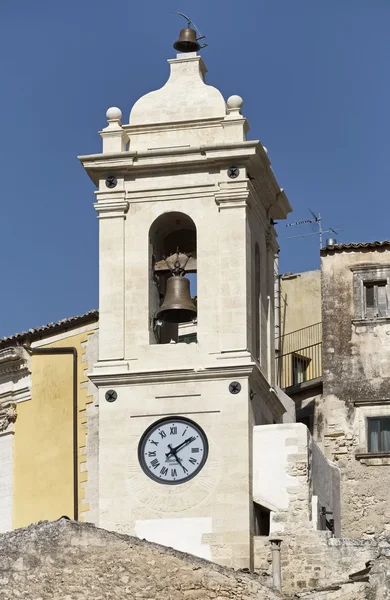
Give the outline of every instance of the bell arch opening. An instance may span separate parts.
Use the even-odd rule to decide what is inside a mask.
[[[179,212],[168,212],[159,216],[152,224],[149,231],[149,302],[150,344],[185,343],[197,342],[197,235],[195,223],[187,214]]]

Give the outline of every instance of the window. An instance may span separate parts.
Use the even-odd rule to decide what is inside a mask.
[[[254,534],[256,536],[268,536],[270,532],[270,510],[260,505],[255,502],[254,505],[254,519],[255,523]]]
[[[298,354],[292,354],[292,372],[293,378],[292,385],[296,385],[307,381],[307,371],[310,363],[310,359]]]
[[[370,417],[367,419],[368,429],[368,452],[390,452],[390,416],[388,417]]]
[[[369,282],[365,281],[364,286],[365,318],[388,317],[387,288],[387,281],[372,281]]]

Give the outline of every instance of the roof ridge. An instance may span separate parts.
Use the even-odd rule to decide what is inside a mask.
[[[38,338],[42,334],[57,332],[64,330],[69,329],[69,326],[74,326],[79,325],[97,320],[99,316],[99,312],[97,309],[93,309],[83,314],[62,319],[56,322],[51,322],[45,325],[32,328],[27,331],[14,334],[6,337],[0,338],[0,346],[4,346],[12,342],[19,342],[27,340],[32,340]]]

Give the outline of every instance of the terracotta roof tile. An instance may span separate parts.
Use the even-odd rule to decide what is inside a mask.
[[[341,251],[356,250],[373,249],[390,247],[390,241],[384,240],[385,241],[362,242],[354,243],[327,245],[321,249],[321,254],[324,255],[330,252]]]
[[[98,320],[99,314],[98,310],[92,310],[82,315],[66,318],[54,323],[49,323],[43,326],[30,329],[27,331],[15,334],[8,337],[0,338],[0,348],[12,344],[19,344],[24,343],[27,341],[31,341],[50,335],[57,334],[72,328],[96,321]]]

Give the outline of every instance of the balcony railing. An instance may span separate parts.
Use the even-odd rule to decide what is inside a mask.
[[[277,340],[277,347],[281,355],[312,345],[322,342],[322,321],[317,323],[281,336]]]
[[[318,323],[309,327],[301,329],[286,335],[279,338],[279,353],[276,359],[278,385],[284,389],[322,377],[322,324]]]

